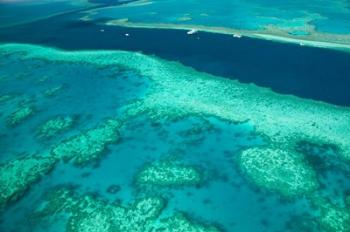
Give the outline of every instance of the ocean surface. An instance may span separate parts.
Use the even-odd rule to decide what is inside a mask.
[[[127,18],[136,23],[187,23],[198,25],[237,28],[244,30],[260,30],[262,24],[285,28],[296,34],[309,33],[310,22],[321,33],[349,36],[349,1],[338,1],[333,5],[328,1],[286,1],[233,1],[227,4],[210,1],[97,1],[0,1],[0,231],[18,232],[35,231],[149,231],[200,232],[204,231],[241,232],[339,232],[350,232],[350,90],[350,52],[314,47],[201,31],[192,34],[180,29],[143,28],[106,24],[110,20]],[[156,216],[145,217],[155,205],[150,203],[144,209],[132,211],[138,200],[156,196],[165,202]],[[149,174],[146,180],[141,177],[149,168],[158,165],[158,174]],[[65,188],[70,193],[60,198],[53,193]],[[126,216],[116,213],[121,208],[126,211]],[[215,20],[200,19],[212,14]],[[90,19],[82,20],[88,14]]]
[[[84,22],[76,21],[77,15],[73,13],[62,16],[58,16],[36,22],[4,29],[0,31],[0,41],[4,43],[14,42],[19,43],[27,43],[50,46],[70,50],[117,50],[140,51],[146,54],[158,56],[167,59],[177,61],[201,71],[238,80],[245,83],[253,83],[264,87],[268,87],[279,93],[292,94],[306,98],[323,101],[339,105],[350,105],[350,93],[347,88],[350,84],[349,54],[345,53],[290,44],[283,44],[248,38],[242,38],[238,39],[228,35],[200,32],[190,36],[183,30],[149,29],[140,29],[101,25],[91,22]],[[126,34],[131,34],[127,38]]]
[[[309,32],[310,28],[314,27],[321,32],[330,32],[344,34],[349,33],[350,29],[348,21],[350,20],[349,9],[349,2],[344,0],[336,1],[322,0],[305,2],[301,0],[295,1],[288,0],[283,2],[274,0],[265,1],[261,0],[244,1],[240,0],[225,0],[218,4],[210,0],[194,1],[187,0],[179,2],[175,0],[167,0],[163,1],[140,1],[131,4],[131,7],[119,6],[97,9],[91,17],[94,18],[127,19],[132,22],[153,23],[177,23],[223,27],[252,30],[260,29],[271,26],[285,30],[291,33],[298,31],[302,31]]]
[[[322,42],[339,44],[348,48],[349,43],[350,21],[349,1],[345,0],[330,1],[328,0],[300,1],[253,0],[249,1],[235,0],[224,0],[219,3],[208,0],[197,1],[190,0],[186,0],[179,2],[175,0],[158,0],[154,1],[142,0],[119,6],[109,6],[85,11],[81,19],[86,21],[98,19],[109,25],[119,25],[132,27],[171,28],[177,28],[198,29],[238,35],[245,35],[253,37],[260,37],[273,36],[297,40],[310,40],[311,42]]]

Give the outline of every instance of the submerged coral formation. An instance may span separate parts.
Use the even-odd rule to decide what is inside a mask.
[[[147,197],[139,199],[126,207],[105,201],[89,195],[77,196],[71,189],[59,189],[48,195],[48,200],[42,204],[35,213],[36,217],[40,218],[54,214],[65,213],[69,215],[67,226],[67,231],[115,231],[149,232],[154,231],[199,231],[203,232],[216,231],[214,227],[206,227],[192,222],[184,217],[179,215],[170,218],[158,223],[159,217],[165,207],[165,199],[158,197]]]
[[[318,208],[320,212],[320,216],[317,218],[318,222],[324,231],[329,232],[346,232],[350,231],[350,208],[336,206],[327,200],[322,198],[318,196],[314,196],[311,200],[312,204],[313,204]]]
[[[203,116],[214,116],[227,121],[236,122],[249,121],[255,128],[256,132],[263,136],[272,145],[272,149],[278,148],[292,154],[296,145],[301,141],[311,141],[320,144],[333,144],[338,148],[340,156],[346,160],[350,159],[350,144],[348,140],[350,133],[350,112],[348,108],[335,106],[310,100],[301,99],[297,97],[277,94],[270,90],[252,85],[242,84],[234,80],[225,79],[198,72],[192,69],[173,62],[169,62],[153,57],[146,56],[138,53],[113,51],[101,51],[69,52],[28,45],[9,44],[1,46],[0,51],[4,54],[26,51],[25,59],[39,58],[50,61],[81,62],[103,67],[110,65],[120,65],[129,69],[135,70],[151,80],[149,89],[143,98],[124,107],[124,119],[126,120],[136,116],[148,114],[151,119],[178,118],[192,115]],[[57,156],[67,156],[68,150],[75,151],[80,138],[78,137],[70,142],[65,142],[53,150]],[[98,148],[103,147],[102,143],[97,143],[93,147]],[[91,136],[85,135],[88,140],[92,140]],[[85,153],[95,153],[90,150]]]
[[[175,215],[168,218],[162,219],[159,224],[155,226],[155,230],[151,230],[153,231],[172,232],[219,232],[220,230],[214,226],[210,226],[204,225],[194,222],[191,221],[182,214],[180,213],[176,213]]]
[[[38,136],[40,137],[49,138],[54,136],[72,127],[74,120],[72,117],[67,116],[65,117],[60,116],[49,120],[42,125],[38,130]]]
[[[0,98],[0,104],[5,102],[13,98],[12,97],[11,95],[1,95]]]
[[[58,144],[51,149],[49,167],[58,159],[72,160],[77,164],[82,164],[99,158],[110,144],[118,141],[120,128],[124,122],[136,117],[145,116],[151,120],[181,119],[185,117],[196,116],[201,118],[212,117],[229,122],[246,122],[254,128],[255,132],[265,139],[265,146],[243,150],[237,160],[241,171],[256,185],[289,197],[311,195],[319,189],[315,171],[302,154],[296,148],[301,141],[321,145],[331,145],[337,148],[337,153],[343,161],[350,161],[350,109],[296,97],[277,94],[268,89],[240,83],[234,80],[225,79],[198,72],[181,64],[167,61],[133,52],[107,51],[99,51],[69,52],[28,45],[9,44],[0,46],[1,55],[23,52],[22,59],[41,59],[57,62],[85,63],[104,68],[118,65],[135,71],[149,80],[149,87],[143,96],[118,109],[121,118],[107,120],[99,126],[85,131]],[[76,197],[67,196],[55,203],[57,208],[54,212],[62,210],[71,214],[67,227],[70,231],[88,231],[96,228],[105,231],[157,231],[157,227],[161,231],[212,231],[207,227],[198,226],[183,217],[176,216],[160,222],[159,212],[165,205],[157,198],[147,198],[145,205],[138,207],[140,201],[127,208],[107,203],[88,196]],[[165,163],[157,163],[145,167],[137,177],[138,183],[156,185],[177,185],[198,183],[201,179],[200,174],[193,168],[177,164]],[[326,202],[315,203],[320,212],[318,223],[327,231],[348,231],[348,209],[339,207]],[[14,124],[18,123],[29,115],[27,110],[12,115]],[[9,193],[1,197],[6,201],[24,188],[20,187],[12,187],[14,194]],[[32,183],[33,176],[26,171],[21,177],[28,183]],[[8,186],[18,186],[13,179]],[[10,163],[8,169],[2,170],[12,170]],[[45,170],[33,173],[45,173]],[[158,224],[152,224],[155,219]]]
[[[117,120],[112,119],[108,119],[101,125],[95,128],[88,130],[81,134],[74,137],[68,139],[62,142],[54,147],[51,152],[53,156],[59,159],[63,159],[68,160],[73,159],[74,163],[78,164],[82,164],[92,160],[97,160],[105,150],[107,145],[118,141],[119,137],[119,129],[122,124]]]
[[[54,147],[51,153],[47,156],[37,156],[39,155],[24,157],[7,163],[0,167],[1,195],[0,203],[3,204],[11,199],[15,199],[19,196],[34,182],[53,168],[56,161],[60,159],[74,159],[74,163],[81,164],[97,158],[104,150],[107,144],[117,141],[119,137],[118,134],[119,122],[115,120],[109,119],[103,125],[87,131],[83,134],[79,135],[61,143]],[[46,125],[42,131],[46,136],[51,136],[62,129],[62,122],[58,120],[60,122],[54,121]],[[64,121],[64,125],[71,123],[69,118],[68,121]]]
[[[192,167],[179,164],[173,161],[163,161],[148,165],[138,174],[137,179],[138,184],[146,184],[166,186],[194,185],[200,183],[202,179],[200,173],[196,169]]]
[[[239,159],[239,166],[249,179],[259,186],[278,192],[285,196],[289,197],[302,195],[314,191],[319,186],[314,172],[306,163],[302,156],[295,152],[269,148],[251,148],[243,151]]]
[[[116,141],[119,139],[119,134],[118,130],[121,125],[119,121],[111,119],[108,119],[101,125],[95,128],[89,130],[82,134],[67,140],[53,147],[52,151],[46,156],[35,155],[27,156],[3,164],[0,168],[0,187],[1,191],[0,200],[0,205],[5,203],[12,199],[18,198],[28,187],[42,176],[48,173],[54,166],[57,161],[63,159],[68,160],[73,159],[76,164],[82,164],[98,158],[105,149],[107,145]],[[56,128],[51,127],[44,132],[49,135]]]
[[[41,177],[49,172],[53,168],[56,161],[50,157],[38,155],[29,155],[10,161],[0,166],[0,206],[5,204],[12,200],[15,200],[25,192],[32,183],[36,181]]]
[[[134,204],[127,208],[120,206],[110,204],[100,201],[88,196],[78,201],[78,205],[72,205],[72,215],[69,219],[67,226],[67,231],[141,231],[145,231],[149,223],[159,215],[164,206],[164,201],[160,198],[145,198],[135,202]]]
[[[58,85],[58,86],[45,90],[44,95],[47,97],[52,97],[56,95],[57,93],[63,89],[63,85]]]
[[[10,126],[14,126],[20,123],[33,114],[34,114],[34,107],[30,105],[19,105],[17,109],[12,114],[8,116],[7,121],[7,122]]]

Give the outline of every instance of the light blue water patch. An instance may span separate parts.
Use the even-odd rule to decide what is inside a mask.
[[[92,5],[88,3],[83,1],[69,1],[65,0],[57,1],[44,0],[44,1],[33,0],[31,1],[0,1],[0,27],[13,25],[32,21],[47,17],[53,15],[70,11],[75,10],[82,9]]]
[[[345,0],[335,1],[320,0],[316,1],[294,1],[294,5],[287,6],[292,10],[296,10],[297,8],[302,9],[303,5],[306,7],[304,9],[310,13],[318,14],[318,17],[314,17],[309,23],[314,26],[317,31],[322,32],[333,34],[350,34],[350,2]]]
[[[183,1],[169,0],[157,0],[146,3],[148,4],[133,5],[129,7],[111,7],[94,10],[94,14],[89,16],[93,19],[100,19],[104,18],[117,19],[127,18],[129,22],[140,23],[156,23],[186,24],[249,30],[256,30],[263,29],[270,25],[288,31],[292,31],[298,28],[314,26],[322,32],[337,33],[349,33],[350,18],[349,3],[343,0],[332,1],[326,0],[298,1],[267,1],[255,0],[251,1],[231,0],[220,1],[200,0],[187,0]]]
[[[5,160],[13,158],[23,153],[46,152],[49,146],[58,142],[67,136],[77,134],[81,131],[97,125],[103,119],[117,115],[117,110],[121,105],[142,95],[147,86],[147,80],[135,72],[118,67],[97,68],[93,65],[56,62],[47,62],[43,60],[29,60],[21,61],[17,55],[10,56],[0,56],[0,75],[4,78],[1,82],[1,95],[9,95],[13,97],[0,105],[0,121],[1,135],[0,149],[2,153],[0,160]],[[48,120],[58,116],[70,116],[75,119],[74,126],[75,130],[71,131],[50,140],[38,139],[36,133],[39,127]],[[34,114],[15,126],[7,125],[8,117],[22,105],[34,106]],[[48,96],[46,92],[58,87],[60,88],[53,95]]]
[[[337,18],[337,16],[330,18],[326,20],[315,20],[314,23],[315,24],[318,31],[337,34],[349,34],[350,30],[350,22],[349,24],[350,18],[350,11],[345,18],[345,20],[340,20],[342,19]]]

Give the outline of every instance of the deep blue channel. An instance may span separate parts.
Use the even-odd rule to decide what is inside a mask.
[[[233,79],[246,83],[253,83],[257,85],[270,88],[276,92],[286,94],[290,94],[302,97],[344,106],[350,106],[350,53],[324,49],[307,47],[291,44],[286,44],[247,38],[238,39],[228,35],[200,32],[193,35],[187,35],[185,31],[181,30],[127,28],[103,25],[99,22],[86,22],[78,21],[77,18],[82,15],[78,12],[58,16],[43,20],[14,27],[0,29],[0,42],[13,42],[37,44],[56,47],[71,50],[94,49],[102,49],[140,51],[146,54],[152,54],[170,60],[175,60],[201,71]],[[124,36],[127,32],[130,36]]]

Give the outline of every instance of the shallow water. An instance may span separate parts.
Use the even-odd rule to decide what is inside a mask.
[[[263,41],[201,32],[189,37],[184,30],[134,29],[100,25],[95,22],[76,22],[81,13],[67,14],[0,30],[0,41],[41,45],[46,47],[0,46],[0,97],[5,96],[0,103],[0,182],[8,184],[12,172],[4,169],[10,162],[37,154],[57,159],[51,170],[42,174],[34,181],[23,182],[28,184],[18,196],[6,200],[0,212],[0,231],[90,231],[78,227],[74,230],[67,226],[73,220],[69,212],[44,216],[38,213],[47,203],[47,193],[61,187],[70,189],[81,195],[92,194],[95,199],[103,199],[107,206],[120,205],[126,207],[137,199],[149,196],[161,196],[167,203],[158,218],[170,217],[176,212],[183,212],[192,223],[216,226],[219,231],[259,231],[263,232],[296,231],[349,231],[350,219],[349,199],[350,183],[348,179],[350,171],[346,155],[326,126],[318,124],[324,116],[314,124],[324,128],[325,136],[321,138],[310,138],[290,131],[290,141],[297,137],[297,144],[277,143],[254,124],[254,114],[240,121],[219,116],[228,103],[206,98],[208,94],[201,87],[224,83],[235,88],[222,90],[217,96],[231,97],[236,88],[253,89],[264,97],[279,98],[282,107],[297,102],[313,106],[303,111],[291,111],[289,115],[280,115],[278,111],[252,112],[261,115],[261,119],[272,118],[269,123],[274,124],[274,117],[286,118],[297,116],[301,118],[300,125],[312,112],[331,112],[329,121],[341,118],[337,125],[349,125],[350,86],[350,55],[343,52]],[[300,163],[313,173],[317,188],[294,196],[282,191],[295,183],[278,182],[272,189],[267,178],[262,186],[258,176],[252,176],[242,168],[241,158],[244,151],[263,147],[290,152],[293,158],[296,152],[302,157]],[[162,161],[179,163],[199,172],[202,180],[196,184],[181,183],[164,185],[140,184],[139,175],[146,167]],[[86,155],[87,162],[76,164],[76,157],[86,148],[92,150],[108,132],[104,132],[91,141],[86,137],[80,138],[79,149],[72,149],[66,158],[57,157],[53,151],[56,146],[92,130],[108,119],[120,120],[121,126],[117,128],[117,140],[104,144],[96,157]],[[182,87],[175,100],[169,97],[174,104],[167,107],[167,99],[156,99],[160,102],[147,102],[152,95],[165,92],[169,87],[178,86],[171,81],[176,77],[178,81],[199,77],[199,85],[194,79]],[[49,138],[39,133],[47,121],[59,117],[71,117],[73,124]],[[288,180],[288,168],[292,166],[286,158],[287,165],[275,163],[277,171],[267,177]],[[33,109],[33,113],[13,126],[9,123],[14,114],[27,106]],[[84,217],[96,224],[101,223],[90,212],[87,216],[76,209],[77,217]],[[14,174],[19,182],[31,175],[36,176],[36,165],[29,174]],[[323,223],[324,215],[336,210],[336,219]],[[138,111],[137,102],[155,108]],[[68,53],[51,50],[47,47],[56,47],[73,51]],[[242,109],[250,96],[241,97],[238,90],[236,98],[242,98]],[[334,139],[334,144],[323,144],[324,138]],[[302,3],[298,1],[288,6],[299,9]],[[126,50],[132,53],[108,53],[113,50]],[[281,131],[291,129],[286,125],[280,124]],[[238,111],[228,109],[231,115],[240,115]],[[193,99],[193,109],[185,105]],[[346,127],[338,132],[350,134]],[[196,69],[187,70],[181,64]],[[189,111],[183,117],[180,110]],[[164,60],[176,61],[180,63],[168,63]],[[143,56],[135,51],[154,56]],[[198,96],[203,96],[204,102],[199,101]],[[104,5],[116,2],[103,1]],[[234,79],[246,84],[237,84]],[[9,187],[17,184],[10,181]],[[211,231],[196,229],[189,231]],[[83,50],[91,50],[85,53],[79,53]],[[216,75],[207,77],[204,73]],[[181,101],[186,101],[181,109]],[[276,4],[271,1],[265,5]],[[339,9],[335,7],[324,11]],[[170,70],[169,76],[163,74]]]
[[[45,1],[15,2],[0,1],[0,17],[1,23],[0,27],[10,26],[27,22],[34,21],[39,19],[48,17],[53,15],[71,11],[76,10],[86,9],[91,5],[82,1],[76,1],[75,3],[70,1],[53,1],[43,0]]]
[[[236,158],[243,149],[265,144],[264,139],[255,133],[253,126],[248,123],[234,124],[211,117],[200,117],[196,116],[174,122],[162,121],[152,124],[147,117],[140,117],[130,120],[120,132],[122,138],[117,144],[108,146],[102,158],[83,167],[76,167],[70,164],[58,163],[54,170],[33,186],[17,201],[8,205],[4,212],[1,227],[5,231],[46,231],[48,225],[51,231],[61,231],[62,223],[33,220],[31,216],[48,190],[56,186],[64,185],[75,186],[79,192],[91,192],[111,202],[116,201],[126,204],[136,197],[151,193],[161,194],[168,199],[166,214],[179,210],[201,220],[218,224],[222,228],[227,231],[299,231],[298,224],[303,222],[305,213],[311,217],[314,213],[306,199],[301,198],[290,201],[274,193],[256,187],[240,172]],[[23,53],[5,55],[1,57],[2,94],[9,94],[13,98],[1,104],[2,150],[2,163],[37,152],[45,153],[54,145],[87,129],[92,128],[107,117],[119,117],[118,108],[134,99],[142,97],[147,91],[149,82],[138,73],[121,66],[107,66],[103,68],[92,65],[75,63],[53,62],[38,59],[22,60]],[[135,182],[135,178],[144,165],[163,159],[175,159],[195,167],[203,173],[205,181],[202,185],[177,188],[156,188],[140,187]],[[335,201],[342,200],[350,186],[346,180],[349,171],[343,162],[324,157],[320,161],[317,157],[323,153],[317,150],[309,153],[316,154],[316,158],[310,154],[310,163],[317,169],[325,164],[328,168],[319,170],[319,180],[323,185],[321,192]],[[59,115],[74,116],[74,124],[70,129],[51,139],[39,138],[36,131],[45,121]],[[28,102],[36,108],[34,114],[15,127],[9,127],[6,123],[10,113],[23,101]],[[52,96],[45,96],[45,91],[57,86],[63,86]],[[112,185],[118,185],[121,189],[115,194],[108,193],[107,188]]]
[[[349,23],[350,19],[349,2],[341,0],[337,1],[322,0],[314,1],[266,1],[256,0],[250,1],[232,0],[216,2],[210,1],[183,1],[179,2],[175,0],[143,1],[144,3],[137,6],[133,5],[129,7],[116,7],[94,10],[94,14],[90,16],[94,19],[102,18],[117,19],[128,19],[129,22],[136,23],[146,23],[163,24],[161,23],[198,25],[231,28],[241,30],[263,30],[270,26],[274,27],[278,30],[290,32],[301,30],[313,33],[313,29],[320,32],[340,34],[349,34],[350,30]]]

